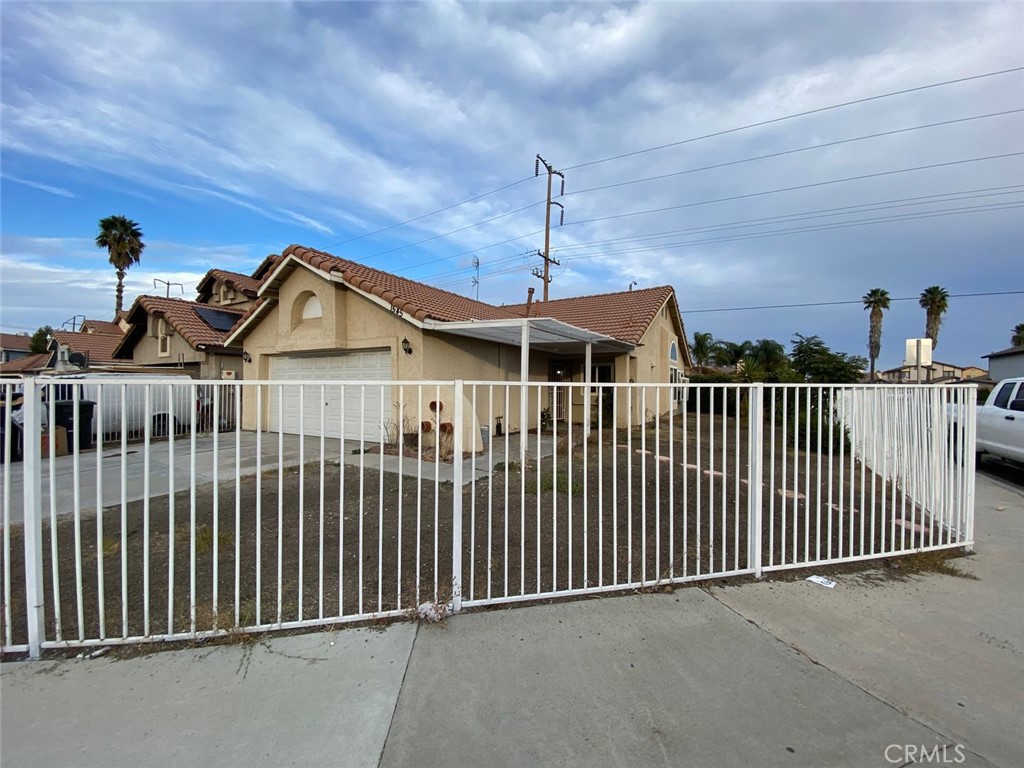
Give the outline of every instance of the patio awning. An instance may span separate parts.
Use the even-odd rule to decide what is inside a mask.
[[[522,346],[525,326],[527,330],[529,348],[554,353],[570,354],[582,352],[589,343],[595,352],[621,352],[633,349],[636,345],[601,334],[574,326],[552,318],[532,317],[519,319],[474,321],[444,322],[428,320],[424,322],[424,327],[430,330],[516,346]]]

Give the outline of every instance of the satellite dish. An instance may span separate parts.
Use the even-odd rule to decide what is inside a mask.
[[[87,358],[83,353],[77,352],[69,354],[68,361],[69,363],[78,367],[83,368],[87,367]]]

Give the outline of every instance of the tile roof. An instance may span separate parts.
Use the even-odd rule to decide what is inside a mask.
[[[228,314],[240,319],[244,315],[241,311],[226,307],[214,307],[198,302],[181,299],[142,295],[137,298],[128,315],[128,319],[132,326],[114,353],[117,359],[130,359],[136,342],[146,331],[150,314],[162,316],[187,343],[194,348],[223,346],[229,332],[219,331],[213,328],[197,313],[195,309],[211,309]]]
[[[197,286],[197,291],[201,300],[212,295],[215,281],[219,281],[251,298],[255,298],[259,287],[259,280],[243,274],[217,269],[210,269]]]
[[[22,351],[28,351],[31,343],[31,336],[27,335],[0,333],[0,349]]]
[[[86,332],[87,327],[92,328],[96,333],[111,334],[120,336],[124,334],[120,325],[115,321],[108,321],[87,319],[82,322],[81,328],[82,332]]]
[[[525,317],[526,304],[497,306],[475,300],[313,249],[292,244],[283,251],[280,258],[292,257],[326,274],[339,275],[348,285],[380,298],[418,321],[429,319],[445,322],[476,320],[511,320]],[[675,293],[671,285],[653,288],[532,303],[530,317],[548,317],[637,345],[663,305]],[[245,314],[233,331],[242,332],[250,319],[272,304],[270,297],[261,297]],[[277,269],[265,273],[260,286],[278,278]],[[681,324],[678,331],[685,337]]]
[[[505,309],[464,297],[457,294],[334,256],[330,254],[293,244],[282,252],[283,257],[292,256],[315,268],[329,274],[340,274],[345,282],[356,288],[381,298],[396,308],[420,321],[427,319],[449,321],[507,319],[513,316]]]
[[[66,331],[55,331],[52,335],[53,340],[64,346],[68,347],[69,352],[85,354],[90,364],[114,362],[113,353],[122,340],[122,334],[87,333]]]
[[[41,353],[0,364],[0,374],[16,374],[39,369],[45,368],[48,363],[50,357],[50,353]]]
[[[644,334],[664,304],[673,294],[672,286],[660,286],[652,288],[551,300],[547,302],[534,302],[531,307],[531,317],[550,317],[572,325],[635,344],[639,344]],[[502,308],[513,311],[515,317],[521,317],[525,311],[526,304],[507,306]]]

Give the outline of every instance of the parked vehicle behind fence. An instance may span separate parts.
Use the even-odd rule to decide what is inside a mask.
[[[977,406],[977,429],[976,450],[978,454],[984,454],[1019,463],[1024,464],[1024,377],[1003,379],[989,394],[984,404]],[[959,414],[953,406],[949,406],[950,415],[953,421],[957,423]]]
[[[54,387],[44,387],[43,398],[47,400],[52,396],[55,403],[73,402],[77,387],[79,402],[94,402],[90,430],[94,441],[101,427],[104,440],[119,436],[124,432],[127,439],[140,439],[144,437],[148,419],[151,437],[163,437],[188,431],[195,419],[197,431],[204,432],[213,430],[213,397],[210,385],[194,385],[188,376],[145,374],[96,373],[46,377],[39,380]],[[219,416],[217,420],[221,429],[233,424],[233,398],[222,393],[218,406]],[[45,421],[48,409],[44,407],[43,416]]]

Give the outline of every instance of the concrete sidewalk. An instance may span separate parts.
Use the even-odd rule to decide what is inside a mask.
[[[1024,597],[1024,492],[979,475],[976,484],[976,556],[955,560],[955,566],[973,579],[932,573],[900,582],[880,581],[871,574],[837,577],[838,584],[832,591],[807,582],[754,584],[711,588],[712,595],[750,621],[820,664],[957,742],[966,743],[999,766],[1024,766]]]
[[[947,747],[947,764],[1012,768],[1024,763],[1024,739],[1020,728],[1022,655],[1020,601],[1015,595],[1020,575],[1022,497],[978,476],[978,555],[960,564],[980,581],[930,574],[899,583],[841,576],[835,591],[801,581],[588,600],[465,614],[440,625],[396,624],[384,630],[358,629],[270,639],[256,645],[167,652],[141,658],[3,664],[0,668],[0,760],[5,766],[168,766],[186,764],[265,766],[648,766],[879,766],[907,764],[908,749]]]

